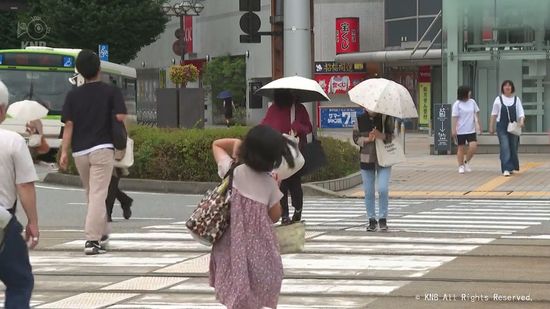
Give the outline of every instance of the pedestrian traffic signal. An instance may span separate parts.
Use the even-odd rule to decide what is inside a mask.
[[[258,15],[253,12],[260,11],[260,0],[240,0],[239,5],[240,11],[246,11],[246,13],[242,15],[239,22],[241,30],[246,34],[244,35],[240,35],[240,43],[261,43],[261,37],[258,32],[261,26],[261,21]]]
[[[240,35],[240,43],[260,43],[261,41],[260,35],[258,34],[259,28],[260,30],[261,22],[259,16],[252,12],[244,13],[240,19],[240,27],[242,31],[246,33],[246,35]]]
[[[239,3],[239,11],[247,11],[251,12],[256,11],[261,11],[261,5],[260,0],[240,0]]]

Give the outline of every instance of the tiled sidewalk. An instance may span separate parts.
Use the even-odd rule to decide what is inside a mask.
[[[459,174],[455,155],[429,155],[429,147],[430,137],[426,134],[408,134],[406,148],[407,162],[393,167],[390,186],[390,196],[394,198],[409,198],[413,197],[422,198],[503,198],[550,199],[550,154],[526,154],[520,153],[520,172],[508,177],[502,176],[500,172],[500,162],[498,154],[484,154],[475,156],[471,164],[473,170],[471,173]],[[338,192],[346,196],[364,197],[363,189],[359,186],[352,189]]]

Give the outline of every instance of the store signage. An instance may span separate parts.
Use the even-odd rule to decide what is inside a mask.
[[[338,129],[345,128],[353,128],[358,116],[364,113],[364,109],[360,107],[328,107],[320,106],[318,111],[319,119],[319,127],[322,128]]]
[[[347,17],[345,18],[336,18],[336,54],[340,54],[357,52],[360,50],[359,35],[359,18],[355,17]]]
[[[419,120],[419,124],[422,126],[428,126],[430,122],[431,108],[431,70],[430,66],[419,66],[418,86],[419,90],[418,98]]]

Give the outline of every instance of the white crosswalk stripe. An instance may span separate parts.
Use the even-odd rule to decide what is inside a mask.
[[[432,270],[503,236],[513,238],[512,233],[550,221],[550,202],[531,202],[526,205],[516,201],[454,201],[451,205],[435,206],[420,200],[391,200],[388,221],[391,230],[387,233],[369,233],[365,231],[367,218],[363,199],[309,199],[304,202],[303,215],[307,230],[304,253],[282,255],[285,274],[279,308],[340,308],[361,307],[366,296],[386,295],[407,284],[415,278],[422,277]],[[90,257],[83,256],[81,240],[69,241],[32,254],[31,259],[35,272],[44,275],[48,274],[113,272],[127,274],[123,279],[108,278],[101,284],[88,282],[74,283],[89,289],[89,293],[60,294],[55,300],[46,300],[39,291],[34,303],[40,308],[76,308],[87,302],[91,308],[224,308],[216,302],[208,282],[209,248],[194,241],[187,231],[183,220],[144,227],[135,233],[112,233],[108,254]],[[300,290],[328,296],[321,300],[299,295]],[[542,235],[537,239],[548,239],[549,235]],[[172,293],[154,292],[166,289]],[[136,291],[150,291],[138,295]],[[146,248],[147,252],[140,252],[140,248]],[[422,207],[415,211],[413,206]]]

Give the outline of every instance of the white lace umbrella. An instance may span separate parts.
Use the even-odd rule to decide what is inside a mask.
[[[297,101],[300,102],[329,101],[330,100],[317,81],[299,76],[292,76],[290,77],[286,77],[275,80],[267,84],[258,90],[257,90],[255,94],[272,98],[276,90],[288,90],[297,96]]]
[[[371,111],[400,118],[417,118],[418,114],[413,100],[408,90],[401,85],[393,81],[381,78],[372,78],[362,82],[347,92],[351,101]]]
[[[12,118],[28,122],[33,120],[40,119],[44,117],[48,114],[48,109],[36,101],[28,100],[21,101],[15,102],[9,105],[7,112]]]

